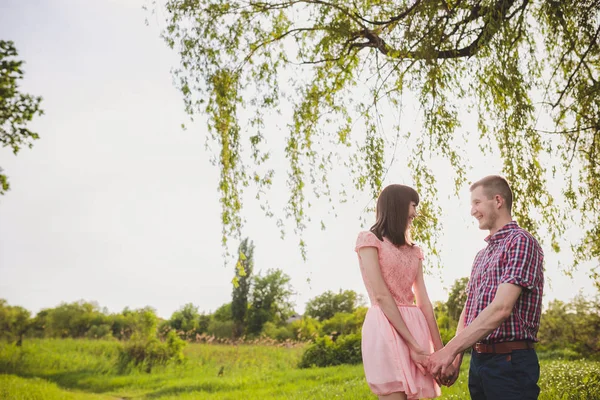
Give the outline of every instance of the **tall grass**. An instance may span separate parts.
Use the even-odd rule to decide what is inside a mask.
[[[135,370],[119,374],[118,368],[120,342],[64,339],[25,340],[22,348],[0,342],[0,399],[95,399],[251,399],[375,399],[365,382],[362,365],[301,369],[297,368],[303,351],[302,347],[281,347],[258,345],[240,345],[190,344],[185,348],[186,360],[181,364],[170,364],[147,373]],[[570,399],[600,399],[600,363],[581,361],[562,361],[542,360],[541,400]],[[443,388],[443,399],[468,399],[468,359],[466,357],[458,382],[450,388]]]
[[[56,384],[37,378],[26,379],[12,375],[4,375],[0,374],[0,399],[21,400],[74,400],[95,399],[99,400],[106,399],[113,399],[113,397],[83,393],[73,392],[61,389]]]

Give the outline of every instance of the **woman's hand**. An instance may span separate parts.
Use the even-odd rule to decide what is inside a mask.
[[[410,355],[411,359],[422,374],[426,376],[429,366],[429,358],[430,354],[419,347],[414,349],[410,349]]]

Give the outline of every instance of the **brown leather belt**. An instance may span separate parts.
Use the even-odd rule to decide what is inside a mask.
[[[531,341],[527,341],[517,341],[503,342],[487,344],[481,343],[477,343],[473,346],[473,350],[478,353],[506,354],[510,353],[514,350],[530,349],[534,349],[534,343]]]

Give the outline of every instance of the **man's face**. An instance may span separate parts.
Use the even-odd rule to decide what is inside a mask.
[[[498,217],[498,211],[496,197],[488,198],[483,187],[479,186],[471,192],[471,215],[478,220],[480,230],[490,230],[493,228]]]

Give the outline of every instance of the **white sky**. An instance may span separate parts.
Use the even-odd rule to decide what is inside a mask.
[[[164,318],[189,301],[207,312],[230,300],[233,264],[223,267],[217,185],[219,171],[208,162],[212,154],[204,149],[205,126],[197,124],[185,132],[180,129],[181,122],[187,122],[180,94],[173,87],[170,69],[178,64],[178,57],[159,39],[156,24],[144,25],[143,0],[100,0],[92,2],[76,0],[1,0],[0,5],[0,38],[14,41],[21,59],[26,60],[23,90],[42,97],[45,114],[30,125],[41,137],[31,150],[23,149],[15,158],[9,149],[0,149],[0,165],[9,177],[13,189],[0,199],[0,297],[33,311],[81,299],[95,301],[113,312],[150,305]],[[306,233],[309,260],[304,264],[297,248],[298,239],[291,233],[281,241],[274,221],[264,219],[256,204],[248,203],[244,213],[248,221],[245,232],[255,243],[255,271],[279,267],[292,277],[297,310],[303,312],[305,301],[327,290],[352,289],[366,296],[353,250],[356,236],[361,229],[359,218],[369,196],[358,194],[358,200],[338,207],[336,219],[329,215],[326,202],[311,208],[314,224]],[[443,198],[444,230],[441,241],[444,269],[426,277],[431,300],[446,300],[448,287],[459,277],[468,276],[473,258],[487,232],[479,231],[469,215],[467,187],[459,200]],[[594,291],[584,272],[576,273],[574,281],[558,272],[557,263],[568,264],[568,255],[555,256],[545,245],[547,277],[545,299],[569,300],[579,289],[590,296]],[[469,178],[473,180],[498,171],[499,161],[472,157]],[[389,172],[386,183],[404,183],[400,165]],[[279,186],[269,195],[276,199],[288,196],[284,187]],[[328,230],[319,230],[319,219],[324,219]]]

